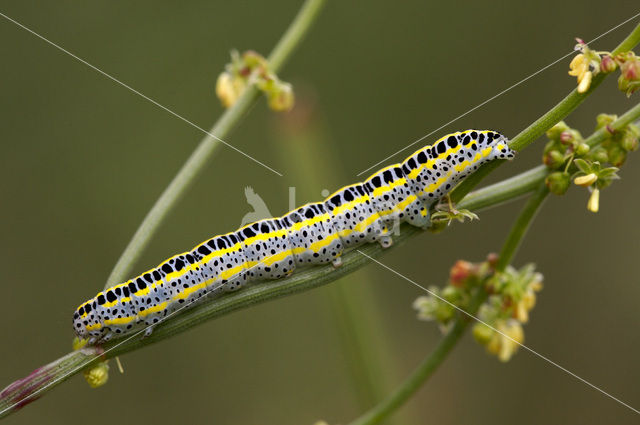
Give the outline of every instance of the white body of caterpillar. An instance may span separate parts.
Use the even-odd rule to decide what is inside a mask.
[[[512,159],[515,153],[508,147],[506,138],[497,132],[482,130],[468,130],[450,134],[417,151],[401,163],[391,165],[376,172],[363,182],[343,187],[321,202],[306,204],[280,217],[263,220],[245,226],[236,231],[211,238],[189,251],[173,256],[156,267],[135,278],[103,291],[79,306],[73,317],[73,327],[78,336],[94,343],[106,341],[115,336],[123,336],[147,328],[146,334],[150,333],[153,325],[183,306],[192,305],[207,294],[223,290],[236,290],[250,281],[284,278],[300,267],[331,262],[338,266],[343,252],[363,244],[376,242],[385,247],[391,245],[389,230],[398,221],[425,228],[430,225],[429,210],[461,180],[476,170],[481,164],[497,159]]]

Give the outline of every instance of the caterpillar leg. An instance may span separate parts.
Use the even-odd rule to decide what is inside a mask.
[[[102,338],[101,336],[100,342],[106,342],[110,340],[114,335],[114,333],[112,332],[107,332]]]
[[[341,266],[342,265],[342,261],[341,257],[338,256],[332,260],[332,264],[334,268],[337,268]]]
[[[378,241],[382,248],[386,249],[393,245],[393,240],[391,236],[387,235],[383,235],[382,237],[381,235]]]
[[[466,219],[472,220],[479,218],[476,214],[466,209],[457,209],[451,200],[448,194],[442,198],[441,202],[436,205],[434,209],[436,211],[432,214],[431,218],[436,225],[446,223],[447,226],[454,220],[462,222]]]
[[[153,330],[153,326],[150,326],[146,328],[143,335],[143,338],[149,337],[152,334]]]

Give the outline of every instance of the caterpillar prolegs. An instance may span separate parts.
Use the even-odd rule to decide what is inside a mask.
[[[390,232],[396,222],[406,222],[411,225],[426,228],[430,225],[429,210],[460,181],[473,172],[482,164],[497,159],[512,159],[515,153],[507,146],[508,139],[495,131],[468,130],[450,134],[415,152],[401,163],[383,168],[362,182],[343,187],[321,202],[306,204],[280,217],[263,220],[245,226],[233,232],[211,238],[189,251],[173,256],[156,267],[135,278],[107,289],[79,306],[73,316],[73,327],[79,337],[88,338],[90,343],[105,342],[113,337],[130,334],[146,327],[146,334],[150,334],[154,324],[183,306],[192,305],[207,294],[235,290],[252,281],[284,278],[303,266],[330,263],[339,266],[342,253],[365,243],[380,243],[384,248],[392,243]]]

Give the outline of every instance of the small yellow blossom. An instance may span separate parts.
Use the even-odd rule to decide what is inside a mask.
[[[589,89],[592,79],[592,75],[593,75],[591,71],[587,71],[583,76],[582,78],[578,78],[578,82],[579,82],[577,89],[578,93],[585,93]]]
[[[237,100],[243,92],[246,86],[246,84],[243,79],[236,77],[225,71],[220,74],[216,83],[216,94],[225,108],[231,107]]]
[[[569,75],[577,77],[578,85],[577,91],[580,93],[584,93],[589,90],[593,75],[599,71],[600,63],[600,57],[598,53],[591,50],[582,42],[576,47],[583,51],[574,57],[570,64],[570,68]]]
[[[587,187],[591,185],[596,182],[598,178],[596,174],[595,173],[591,173],[589,174],[580,176],[575,178],[574,181],[575,184],[583,187]]]
[[[91,388],[97,388],[107,383],[109,376],[108,374],[109,368],[108,362],[105,361],[100,363],[92,368],[88,369],[83,372],[84,377]]]
[[[592,192],[587,205],[587,209],[592,212],[597,213],[599,209],[599,189],[595,187]]]
[[[521,325],[517,320],[509,319],[510,320],[499,322],[497,325],[498,332],[494,332],[492,337],[487,346],[488,351],[498,356],[499,360],[506,363],[515,353],[524,340],[524,333]]]

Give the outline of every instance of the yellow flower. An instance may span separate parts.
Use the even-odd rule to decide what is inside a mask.
[[[231,107],[237,100],[243,92],[246,86],[245,81],[241,78],[232,76],[229,72],[222,72],[219,76],[216,83],[216,94],[225,108]]]
[[[589,61],[584,54],[581,53],[574,57],[570,64],[570,68],[569,75],[578,77],[578,79],[582,78],[585,72],[589,71]]]
[[[591,173],[586,175],[580,176],[575,178],[574,181],[575,184],[583,187],[587,187],[591,185],[596,182],[598,178],[596,174],[595,173]]]
[[[521,325],[517,320],[509,319],[510,320],[499,322],[496,329],[500,332],[495,332],[492,337],[487,346],[488,351],[498,356],[499,360],[506,363],[515,353],[524,340],[524,333]]]
[[[589,88],[591,83],[592,77],[592,72],[588,69],[590,69],[590,61],[586,55],[580,53],[571,61],[570,66],[570,70],[568,73],[569,75],[577,77],[578,85],[577,89],[579,93],[585,93]]]
[[[592,212],[597,213],[599,209],[599,189],[595,188],[592,192],[587,205],[587,209]]]
[[[95,388],[99,387],[105,384],[108,380],[109,375],[108,374],[109,369],[108,362],[105,361],[98,364],[90,369],[85,370],[83,373],[85,379],[90,386],[90,387]]]
[[[591,71],[587,71],[583,76],[582,78],[578,78],[579,85],[578,85],[577,89],[578,93],[585,93],[589,88],[591,83],[592,77],[592,73]]]

